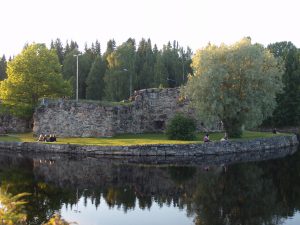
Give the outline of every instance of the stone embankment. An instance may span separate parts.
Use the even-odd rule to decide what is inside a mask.
[[[221,141],[199,144],[182,144],[178,145],[170,144],[148,145],[124,146],[88,146],[68,144],[57,144],[25,142],[0,142],[0,149],[3,150],[17,152],[37,152],[60,153],[94,155],[131,156],[159,156],[194,157],[206,155],[222,155],[235,153],[256,152],[263,151],[267,152],[276,149],[298,145],[300,143],[295,135],[277,136],[269,138],[262,138],[253,140],[233,141]]]

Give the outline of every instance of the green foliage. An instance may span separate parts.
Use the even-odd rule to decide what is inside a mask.
[[[105,85],[105,98],[106,100],[115,101],[120,101],[128,98],[129,96],[129,84],[128,72],[126,71],[114,70],[116,71],[109,70],[111,71],[106,72],[104,79]]]
[[[196,125],[195,121],[191,118],[189,118],[181,114],[176,114],[171,120],[168,125],[166,130],[166,134],[169,139],[174,140],[194,140],[196,137]]]
[[[64,51],[64,57],[65,57],[73,51],[78,49],[78,45],[76,41],[71,40],[70,44],[67,42],[69,41],[67,41]]]
[[[57,56],[54,50],[48,50],[44,44],[33,44],[26,47],[20,54],[15,57],[12,61],[8,62],[7,74],[8,78],[0,82],[0,98],[12,113],[21,116],[28,117],[32,116],[33,110],[37,103],[39,98],[46,97],[58,97],[70,95],[70,87],[68,83],[64,81],[60,73],[60,67]]]
[[[78,56],[78,93],[79,99],[85,99],[86,97],[86,89],[87,87],[86,80],[90,71],[91,66],[94,60],[94,55],[89,52],[87,52],[83,54]],[[77,59],[74,55],[80,54],[80,52],[76,49],[75,49],[71,51],[65,56],[63,67],[63,75],[64,79],[68,80],[72,86],[72,90],[73,96],[75,99],[77,83],[76,85],[77,77]]]
[[[86,99],[99,100],[101,100],[104,96],[104,77],[106,69],[106,66],[102,59],[100,55],[98,55],[93,64],[89,74],[86,81],[87,86],[86,95]]]
[[[159,52],[156,56],[156,61],[154,65],[154,71],[153,86],[156,87],[161,87],[165,88],[168,87],[168,81],[167,83],[168,75],[167,70],[163,61],[162,57],[160,53]]]
[[[137,78],[137,84],[136,89],[143,89],[149,87],[149,85],[153,83],[154,63],[155,62],[154,55],[152,50],[152,46],[151,41],[149,38],[147,42],[145,39],[142,39],[139,44],[136,54],[136,61],[135,59]]]
[[[6,55],[3,55],[0,61],[0,81],[3,80],[7,77],[6,73],[7,63],[5,56]]]
[[[155,52],[155,46],[153,51],[155,57],[154,72],[154,76],[152,77],[153,87],[159,87],[160,85],[164,87],[172,87],[179,86],[185,83],[188,73],[192,73],[190,65],[191,63],[191,58],[192,54],[191,49],[187,48],[185,52],[183,48],[179,48],[178,42],[174,41],[172,46],[170,42],[166,45],[164,45],[162,50]]]
[[[119,100],[128,99],[129,95],[135,90],[147,88],[164,87],[175,87],[185,83],[187,79],[187,75],[192,72],[190,64],[192,53],[190,48],[184,49],[178,45],[178,41],[168,42],[160,51],[155,44],[153,48],[150,39],[142,39],[136,49],[135,39],[130,38],[118,47],[113,39],[108,41],[106,50],[102,56],[100,44],[97,40],[89,46],[85,45],[84,50],[78,60],[78,69],[79,79],[78,84],[79,88],[79,99],[90,99],[99,100],[104,98],[108,100],[119,101]],[[57,55],[60,67],[52,66],[62,73],[63,77],[71,86],[71,93],[75,99],[76,89],[76,76],[77,72],[76,59],[74,55],[80,53],[78,43],[72,40],[64,45],[59,38],[51,41],[50,46],[51,51]],[[27,111],[32,111],[32,104],[25,103],[23,103],[22,108],[18,102],[19,109],[14,111],[15,114],[23,115]],[[4,55],[0,63],[0,81],[6,78],[6,61]],[[24,47],[24,51],[31,48],[28,44]],[[13,104],[9,103],[12,109],[17,107]],[[105,79],[102,77],[105,72]],[[98,64],[102,60],[101,66]]]
[[[278,42],[267,46],[270,51],[276,57],[283,61],[285,69],[282,79],[284,84],[283,93],[278,94],[276,99],[278,105],[275,110],[272,117],[265,123],[266,125],[277,126],[295,126],[300,125],[300,51],[290,42]]]
[[[63,65],[64,55],[64,49],[60,39],[58,37],[55,41],[55,42],[52,41],[50,45],[52,47],[50,48],[55,50],[59,60],[60,65]]]
[[[231,46],[222,45],[219,47],[209,44],[206,48],[197,51],[193,58],[192,67],[195,75],[191,75],[185,89],[185,94],[190,98],[192,102],[198,110],[200,116],[205,119],[205,123],[215,123],[221,120],[229,137],[240,137],[242,133],[242,126],[249,128],[254,127],[262,123],[262,121],[271,115],[276,105],[275,97],[282,89],[282,83],[281,79],[283,72],[282,64],[267,50],[262,46],[258,44],[251,44],[251,39],[245,38]]]
[[[134,70],[135,50],[135,46],[132,40],[130,39],[121,45],[113,52],[107,56],[108,68],[104,78],[105,84],[105,91],[106,99],[114,101],[120,101],[124,99],[128,99],[130,95],[130,86],[132,91],[134,89],[135,83],[132,81],[136,80],[136,75]]]
[[[54,214],[52,217],[47,223],[43,224],[44,225],[63,225],[78,224],[76,223],[70,223],[61,218],[61,215],[58,214]]]
[[[28,193],[24,193],[15,195],[14,196],[10,194],[6,191],[0,189],[0,224],[7,225],[22,224],[26,224],[26,215],[24,211],[23,205],[27,203],[21,199],[24,197],[29,195]]]

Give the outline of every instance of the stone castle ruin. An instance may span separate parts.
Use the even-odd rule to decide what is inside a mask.
[[[189,116],[195,117],[194,111],[189,105],[187,100],[181,101],[179,88],[169,88],[163,89],[153,88],[136,91],[131,102],[115,105],[111,104],[107,106],[94,102],[78,102],[64,99],[52,101],[45,99],[42,103],[36,110],[33,117],[34,123],[33,131],[36,135],[43,134],[55,134],[61,137],[110,137],[116,134],[133,133],[162,132],[166,127],[168,120],[174,116],[176,112],[181,112]],[[198,128],[201,128],[200,121]]]
[[[1,134],[12,133],[20,133],[27,132],[30,130],[29,121],[28,121],[24,119],[20,118],[7,114],[2,114],[4,115],[0,115],[0,136]],[[1,104],[0,106],[1,108]]]

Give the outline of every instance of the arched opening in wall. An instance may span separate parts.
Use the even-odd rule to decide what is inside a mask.
[[[165,128],[165,121],[157,120],[158,121],[154,121],[154,126],[155,130],[164,130]]]

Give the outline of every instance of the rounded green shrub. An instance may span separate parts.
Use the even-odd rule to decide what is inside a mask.
[[[194,140],[196,137],[196,123],[194,119],[190,118],[187,117],[182,114],[176,114],[169,122],[167,126],[166,133],[168,139],[175,140]]]

